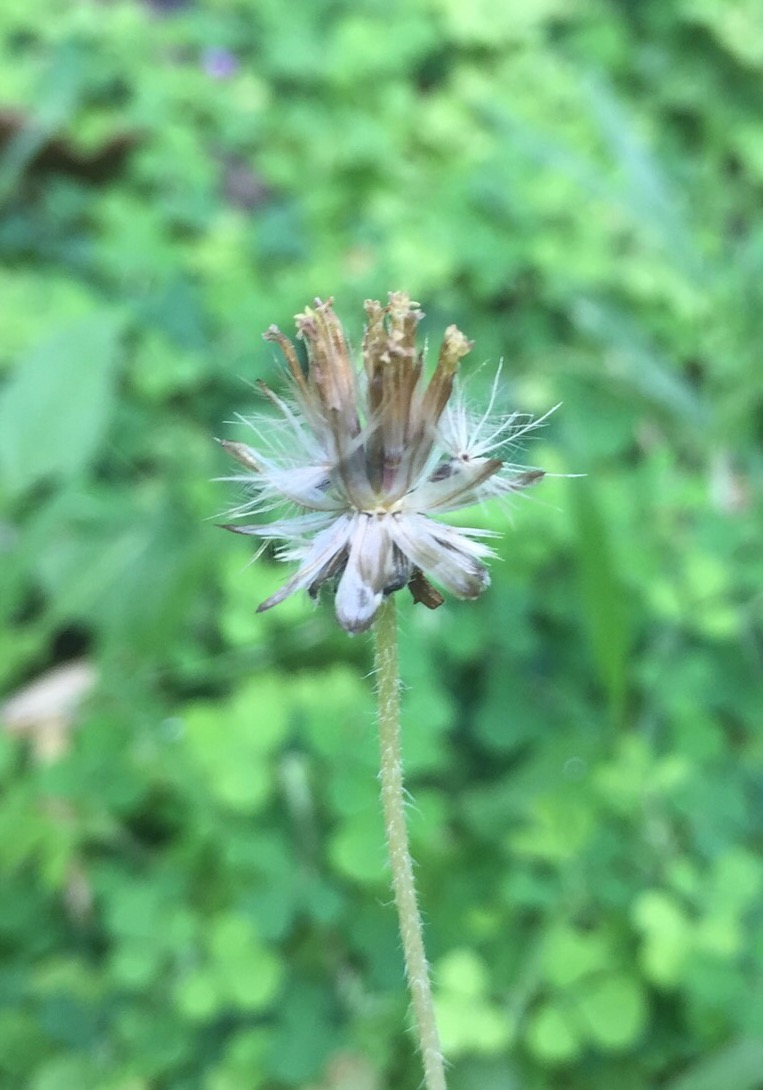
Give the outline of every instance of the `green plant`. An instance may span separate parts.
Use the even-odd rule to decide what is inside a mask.
[[[87,702],[61,719],[59,756],[43,766],[45,722],[0,732],[0,1084],[16,1090],[240,1090],[257,1076],[264,1090],[418,1087],[419,1067],[403,1025],[406,1003],[383,857],[369,691],[370,646],[339,631],[330,610],[293,599],[257,617],[251,607],[278,587],[278,568],[251,560],[246,539],[216,540],[224,455],[209,439],[247,400],[241,378],[270,381],[276,370],[256,338],[272,319],[285,327],[306,296],[333,290],[358,346],[363,300],[402,283],[426,302],[432,336],[452,319],[480,345],[468,391],[475,404],[490,396],[485,360],[505,360],[497,402],[538,413],[562,400],[551,445],[536,431],[527,458],[554,471],[588,474],[573,485],[551,477],[519,511],[480,600],[406,612],[399,634],[407,688],[402,722],[412,844],[451,1090],[662,1088],[751,1090],[760,1079],[761,900],[753,874],[760,847],[761,504],[760,487],[761,196],[759,31],[747,0],[503,5],[451,0],[299,3],[252,0],[189,3],[8,1],[0,6],[0,613],[1,705],[55,668],[83,661],[99,679]],[[637,983],[644,1017],[590,1020],[591,994],[609,973]],[[238,993],[230,953],[243,929],[246,967],[262,962],[261,995]],[[564,1058],[546,1045],[549,1008],[575,1038]],[[568,948],[605,951],[612,968],[574,971]],[[486,510],[478,525],[504,532],[503,515]]]

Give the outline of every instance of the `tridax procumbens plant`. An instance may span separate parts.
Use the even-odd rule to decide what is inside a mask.
[[[258,519],[253,524],[228,524],[229,530],[280,543],[279,558],[297,563],[297,572],[257,609],[267,610],[302,588],[315,597],[324,585],[333,589],[337,620],[351,635],[374,627],[381,757],[381,785],[391,871],[405,959],[428,1090],[444,1090],[444,1067],[438,1040],[406,831],[399,737],[399,685],[393,593],[407,586],[414,600],[434,610],[445,600],[433,583],[459,598],[477,598],[490,582],[485,560],[493,555],[486,531],[451,527],[439,519],[450,512],[526,488],[543,477],[543,471],[518,467],[500,456],[535,425],[529,417],[494,413],[498,378],[485,411],[473,412],[456,382],[459,363],[473,345],[454,325],[446,329],[431,378],[424,378],[424,352],[415,344],[422,311],[405,293],[390,293],[388,305],[368,300],[361,366],[356,366],[331,299],[296,316],[297,336],[306,343],[308,362],[304,371],[292,342],[274,326],[264,336],[281,347],[289,370],[289,393],[284,396],[258,384],[277,412],[247,421],[255,435],[252,445],[222,440],[222,445],[247,471],[232,478],[248,486],[249,497],[231,516]]]

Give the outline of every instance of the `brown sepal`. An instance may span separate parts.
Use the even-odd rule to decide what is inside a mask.
[[[429,582],[420,569],[416,568],[408,584],[408,588],[415,603],[421,603],[431,610],[436,609],[444,603],[445,599],[441,593]]]
[[[217,440],[225,452],[234,458],[247,468],[255,472],[260,472],[260,468],[255,460],[253,459],[249,449],[245,444],[230,441],[223,439]]]
[[[244,535],[257,536],[261,528],[256,526],[242,526],[234,524],[214,524],[219,528],[225,529],[231,532]]]
[[[517,476],[511,479],[510,483],[512,487],[517,489],[531,486],[545,477],[545,470],[533,469],[520,472]]]
[[[264,340],[278,345],[283,353],[293,380],[304,397],[308,397],[308,388],[306,379],[293,344],[280,330],[277,326],[271,325],[263,335]]]

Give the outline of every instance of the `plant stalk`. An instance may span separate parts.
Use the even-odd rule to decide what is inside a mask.
[[[417,904],[412,861],[407,834],[400,739],[400,690],[396,615],[394,597],[389,595],[380,609],[374,626],[381,764],[380,769],[381,795],[393,889],[398,915],[407,978],[412,1001],[419,1046],[423,1061],[426,1090],[446,1090],[444,1064],[437,1031],[428,965],[425,954],[422,923]]]

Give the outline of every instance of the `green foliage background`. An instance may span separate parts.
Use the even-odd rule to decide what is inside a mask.
[[[585,479],[549,479],[517,507],[513,526],[499,509],[473,516],[505,532],[491,590],[476,604],[449,603],[433,615],[404,604],[405,738],[412,831],[452,1090],[757,1090],[763,1065],[763,890],[761,428],[763,409],[763,20],[756,0],[383,0],[203,0],[188,2],[5,0],[0,15],[0,285],[1,689],[8,695],[55,665],[83,657],[97,666],[98,684],[55,760],[41,760],[28,736],[0,734],[0,1086],[14,1090],[414,1090],[419,1085],[382,850],[367,639],[350,640],[333,624],[330,604],[293,600],[260,617],[253,610],[285,574],[212,524],[234,497],[214,435],[242,436],[228,421],[254,408],[253,379],[278,380],[279,365],[259,335],[272,321],[284,328],[311,297],[333,294],[357,344],[364,300],[402,287],[423,303],[431,341],[453,320],[476,340],[471,388],[479,400],[501,356],[505,405],[538,414],[563,401],[525,460]]]

